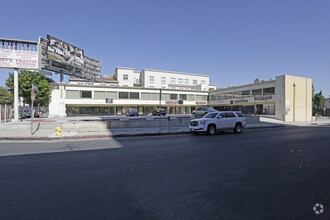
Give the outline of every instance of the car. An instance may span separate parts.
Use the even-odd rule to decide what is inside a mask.
[[[26,107],[22,107],[20,111],[20,119],[21,117],[24,118],[31,118],[32,113],[31,115],[31,109]]]
[[[126,112],[126,116],[139,116],[139,111],[135,109],[131,109]]]
[[[155,116],[165,116],[166,115],[166,111],[163,109],[161,109],[157,108],[159,109],[155,109],[152,111],[152,115]]]
[[[206,132],[210,135],[211,135],[215,134],[217,130],[218,131],[232,130],[236,133],[241,133],[242,129],[246,127],[246,122],[245,117],[243,113],[238,111],[215,111],[217,112],[212,112],[207,114],[202,118],[198,119],[194,119],[190,121],[190,123],[189,127],[190,131],[196,134],[202,132]]]
[[[192,115],[195,117],[201,117],[207,114],[208,113],[213,112],[215,112],[218,111],[214,109],[209,107],[200,107],[198,108],[192,112]]]

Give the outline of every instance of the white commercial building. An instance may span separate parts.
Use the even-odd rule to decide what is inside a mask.
[[[239,110],[246,114],[256,114],[276,118],[285,121],[307,121],[311,120],[312,112],[312,80],[308,78],[287,75],[277,76],[275,80],[263,81],[258,83],[226,88],[216,88],[216,86],[210,84],[210,77],[207,75],[203,75],[144,69],[138,72],[131,68],[116,68],[113,74],[96,82],[88,82],[82,79],[76,78],[71,78],[69,83],[58,83],[52,84],[52,88],[51,101],[49,107],[49,116],[101,115],[120,115],[124,114],[131,109],[137,109],[141,115],[147,115],[160,106],[166,110],[168,114],[191,114],[194,109],[201,106],[209,106],[219,110]],[[113,104],[106,103],[107,98],[113,99]]]

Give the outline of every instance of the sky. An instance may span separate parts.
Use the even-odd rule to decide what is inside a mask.
[[[234,86],[252,83],[257,78],[261,80],[274,79],[276,76],[286,74],[312,78],[316,92],[322,91],[325,97],[330,97],[330,1],[324,0],[279,0],[275,1],[265,0],[205,0],[201,1],[169,0],[142,0],[66,1],[59,0],[47,2],[43,1],[14,1],[2,1],[0,17],[1,23],[0,38],[5,38],[37,41],[40,36],[45,38],[48,34],[84,49],[85,55],[101,61],[102,69],[102,75],[112,74],[116,67],[129,67],[139,71],[143,69],[152,69],[210,75],[210,83],[222,87]],[[0,69],[0,86],[4,84],[10,69]],[[53,78],[58,81],[58,74]]]

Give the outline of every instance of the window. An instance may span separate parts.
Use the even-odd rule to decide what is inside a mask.
[[[187,94],[180,94],[180,100],[187,100]]]
[[[185,79],[185,84],[189,84],[189,79]]]
[[[80,98],[79,95],[79,91],[77,90],[67,90],[66,93],[66,98],[69,99],[76,99]]]
[[[211,100],[217,100],[217,96],[215,95],[211,95]]]
[[[202,79],[201,84],[206,84],[205,80],[203,80]]]
[[[204,116],[203,118],[215,118],[218,114],[218,112],[212,112],[214,113],[209,113]]]
[[[187,99],[187,100],[191,101],[195,100],[195,95],[193,94],[188,94]]]
[[[263,95],[273,95],[275,92],[275,88],[273,87],[269,87],[271,88],[264,88],[263,91]]]
[[[171,79],[171,84],[176,84],[176,78],[171,78],[170,81]]]
[[[244,90],[246,91],[242,91],[242,96],[249,96],[250,94],[250,90]]]
[[[183,79],[181,78],[179,78],[178,81],[179,84],[183,84]]]
[[[170,98],[170,94],[164,93],[162,93],[162,100],[169,100]]]
[[[139,99],[139,93],[137,92],[130,92],[130,99]]]
[[[129,95],[128,97],[128,92],[119,92],[119,99],[128,99]]]
[[[150,100],[159,100],[160,96],[160,94],[158,93],[151,93],[150,96]]]
[[[262,89],[255,89],[253,90],[252,91],[252,95],[262,95]]]
[[[197,80],[193,80],[193,85],[197,85]]]
[[[244,115],[240,112],[236,112],[236,115],[239,117],[244,117]]]
[[[145,100],[149,100],[150,98],[150,93],[141,93],[141,99]]]
[[[150,82],[154,82],[154,76],[149,76],[149,80]]]
[[[178,94],[170,94],[170,99],[173,100],[178,100]]]
[[[113,91],[108,91],[106,94],[106,98],[110,98],[117,99],[117,92]]]
[[[123,80],[128,80],[128,75],[127,74],[123,74]]]
[[[234,113],[232,112],[227,112],[226,114],[225,112],[225,117],[228,118],[235,117]]]
[[[81,98],[92,98],[92,91],[81,91]]]
[[[161,77],[161,82],[162,84],[166,83],[166,77]]]
[[[106,92],[104,91],[94,91],[94,98],[97,99],[105,99],[106,97]]]

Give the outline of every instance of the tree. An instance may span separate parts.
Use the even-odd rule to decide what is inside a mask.
[[[322,94],[322,89],[320,92],[315,94],[314,99],[314,106],[313,106],[315,110],[321,110],[323,109],[324,99],[325,98]]]
[[[254,80],[254,84],[256,84],[260,83],[260,80],[258,78]]]
[[[18,79],[19,87],[19,96],[23,97],[25,103],[30,104],[31,102],[31,96],[32,84],[33,84],[39,88],[36,92],[35,90],[36,95],[35,102],[34,100],[35,105],[41,104],[39,105],[44,106],[48,105],[51,91],[50,82],[53,82],[53,80],[44,76],[44,75],[40,73],[32,72],[25,70],[21,70],[19,73]],[[6,81],[6,85],[9,89],[9,90],[13,95],[14,91],[14,75],[13,73],[9,73],[9,77]]]
[[[9,105],[13,103],[13,96],[14,98],[13,94],[11,94],[7,88],[1,87],[0,88],[0,104],[4,104],[3,105],[5,104]]]

